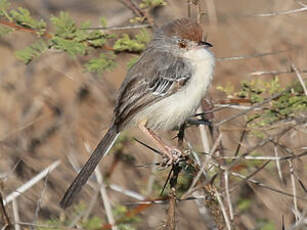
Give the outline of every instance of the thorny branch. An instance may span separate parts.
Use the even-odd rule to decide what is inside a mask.
[[[295,9],[291,10],[279,11],[267,13],[263,13],[251,15],[253,16],[266,17],[271,16],[286,15],[300,13],[306,11],[307,11],[307,5],[301,3],[300,5],[302,6],[302,7]]]
[[[0,191],[0,206],[1,218],[3,223],[3,227],[0,227],[5,230],[10,230],[11,228],[11,223],[9,217],[5,208],[5,205],[4,205],[2,193]]]

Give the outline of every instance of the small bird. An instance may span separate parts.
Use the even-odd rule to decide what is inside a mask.
[[[203,40],[203,30],[199,24],[190,19],[183,18],[178,19],[166,24],[156,31],[153,38],[146,49],[141,55],[137,62],[130,68],[119,90],[119,93],[114,110],[114,115],[112,123],[109,129],[64,195],[59,205],[64,209],[71,205],[72,201],[81,189],[95,169],[102,157],[108,153],[121,131],[129,127],[138,127],[148,136],[149,136],[165,156],[167,160],[167,166],[179,160],[182,153],[177,148],[165,144],[162,140],[155,132],[157,130],[170,130],[184,123],[187,118],[193,115],[199,106],[202,99],[205,95],[212,80],[215,63],[215,57],[209,49],[213,45]]]

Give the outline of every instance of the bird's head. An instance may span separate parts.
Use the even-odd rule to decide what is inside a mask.
[[[183,19],[178,19],[166,24],[159,29],[155,35],[153,40],[155,44],[155,46],[160,47],[168,47],[172,49],[177,52],[183,52],[195,49],[203,48],[207,49],[213,46],[211,44],[203,40],[203,31],[200,25],[192,20],[187,18],[181,18]]]

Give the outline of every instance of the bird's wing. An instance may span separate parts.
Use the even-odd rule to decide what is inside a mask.
[[[114,111],[115,118],[114,122],[120,129],[126,125],[133,117],[137,112],[150,105],[175,93],[183,87],[189,80],[192,74],[192,70],[190,65],[187,61],[166,52],[154,52],[156,53],[150,52],[145,52],[138,61],[129,71],[120,89],[119,96]]]

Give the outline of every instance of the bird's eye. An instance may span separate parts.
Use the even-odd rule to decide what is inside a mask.
[[[186,48],[187,46],[186,42],[183,40],[178,40],[178,46],[181,48]]]

